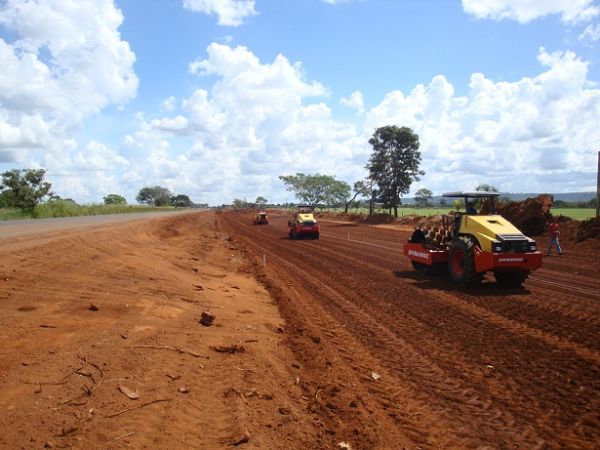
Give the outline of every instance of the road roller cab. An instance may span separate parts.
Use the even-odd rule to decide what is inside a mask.
[[[297,239],[306,238],[319,239],[320,233],[320,227],[313,214],[313,208],[308,205],[299,205],[298,210],[293,219],[288,221],[288,235],[290,239]]]
[[[253,220],[253,224],[256,225],[268,224],[269,222],[268,216],[266,212],[262,211],[260,211],[254,216]]]
[[[474,284],[480,282],[486,272],[492,271],[499,283],[511,286],[520,286],[527,278],[531,271],[541,266],[542,255],[537,249],[536,242],[522,233],[513,225],[495,212],[495,200],[499,194],[491,192],[452,192],[443,194],[443,197],[464,199],[466,213],[458,212],[452,215],[443,216],[441,226],[415,230],[411,238],[404,246],[404,254],[409,257],[415,270],[424,273],[448,272],[453,280],[459,284]],[[480,215],[478,208],[486,213]]]

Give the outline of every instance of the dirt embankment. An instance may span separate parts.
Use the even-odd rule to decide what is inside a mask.
[[[315,441],[311,418],[296,414],[299,388],[295,382],[294,356],[282,344],[284,325],[269,295],[252,277],[239,246],[217,228],[213,213],[200,213],[177,218],[157,219],[84,231],[70,231],[60,236],[0,240],[0,420],[0,448],[84,448],[91,449],[132,448],[164,449],[189,448],[213,450],[243,443],[243,448],[308,448]],[[215,316],[211,327],[199,323],[203,311]]]

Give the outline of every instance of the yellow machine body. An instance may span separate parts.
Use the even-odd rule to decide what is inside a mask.
[[[520,230],[500,215],[475,215],[461,214],[461,222],[459,230],[459,234],[469,234],[476,238],[480,245],[483,252],[493,252],[492,243],[496,240],[498,235],[523,235]]]

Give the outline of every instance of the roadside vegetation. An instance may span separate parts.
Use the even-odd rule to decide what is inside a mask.
[[[32,209],[25,210],[10,208],[0,208],[0,220],[23,219],[30,219],[84,216],[132,213],[166,211],[175,210],[175,207],[167,207],[155,208],[142,205],[107,205],[101,204],[83,205],[79,205],[72,201],[56,200],[41,204]]]
[[[171,193],[168,189],[158,186],[141,188],[136,200],[141,204],[133,205],[128,205],[126,199],[120,194],[108,194],[103,199],[103,203],[85,205],[81,205],[69,198],[64,199],[51,191],[52,186],[50,182],[44,180],[46,170],[40,169],[16,169],[5,172],[0,175],[0,220],[68,217],[163,211],[175,210],[176,208],[207,207],[208,205],[202,205],[194,204],[187,195]]]

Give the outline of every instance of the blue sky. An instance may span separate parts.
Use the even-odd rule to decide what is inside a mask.
[[[43,167],[57,194],[84,202],[97,202],[110,193],[119,193],[132,202],[143,186],[161,185],[203,203],[220,204],[261,195],[276,203],[290,197],[277,177],[298,172],[330,174],[351,183],[366,176],[364,168],[370,153],[368,139],[376,127],[391,124],[411,126],[420,136],[425,175],[411,190],[427,187],[437,194],[449,190],[471,189],[480,182],[491,183],[506,192],[569,192],[594,190],[596,155],[600,147],[600,58],[600,7],[594,0],[452,0],[151,0],[80,0],[74,5],[68,0],[0,1],[0,67],[6,67],[0,79],[0,169]]]

